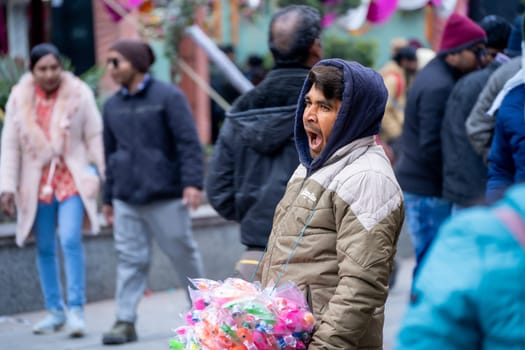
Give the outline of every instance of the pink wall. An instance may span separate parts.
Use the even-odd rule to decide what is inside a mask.
[[[179,84],[181,88],[185,92],[193,111],[200,139],[203,144],[211,144],[211,127],[210,104],[210,99],[206,92],[201,88],[191,79],[185,74],[181,74],[181,80]],[[209,67],[207,55],[198,45],[193,42],[190,38],[187,37],[181,42],[179,50],[181,56],[204,81],[209,82]],[[202,8],[197,11],[197,24],[201,26],[204,19],[204,9]]]

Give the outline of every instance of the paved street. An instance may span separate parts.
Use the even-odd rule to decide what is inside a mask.
[[[385,311],[384,340],[384,349],[387,350],[393,349],[395,343],[395,339],[398,332],[405,309],[409,300],[410,288],[412,280],[412,274],[414,263],[413,258],[404,258],[400,260],[400,270],[398,274],[396,284],[391,291],[387,300]]]
[[[40,312],[13,315],[9,317],[0,318],[0,349],[5,350],[52,350],[109,349],[101,344],[101,334],[109,329],[114,321],[114,304],[112,300],[87,304],[85,309],[88,331],[85,337],[76,339],[67,338],[67,334],[63,331],[47,335],[36,336],[31,333],[31,325],[45,314]],[[182,323],[179,315],[187,310],[186,293],[181,289],[171,291],[155,293],[145,297],[140,304],[139,313],[140,317],[137,325],[139,337],[139,342],[128,345],[115,347],[122,350],[133,349],[167,349],[172,328]]]
[[[115,303],[111,300],[88,303],[85,309],[88,330],[85,337],[77,339],[68,338],[64,330],[53,334],[36,336],[31,333],[31,325],[45,315],[44,311],[4,316],[0,316],[0,350],[106,350],[110,349],[129,350],[139,349],[143,350],[168,349],[168,341],[172,334],[171,330],[182,324],[181,314],[185,313],[189,307],[184,290],[179,289],[148,294],[143,298],[139,308],[139,319],[137,323],[139,342],[118,346],[109,347],[101,345],[101,334],[109,329],[114,321]],[[391,290],[386,306],[384,333],[384,350],[393,349],[395,338],[400,326],[401,319],[408,301],[413,264],[411,244],[407,233],[404,229],[398,244],[398,259],[400,267],[395,287]]]
[[[139,312],[140,318],[137,325],[137,329],[139,336],[139,342],[116,347],[101,346],[101,334],[109,329],[114,320],[114,304],[112,300],[90,303],[86,307],[86,320],[89,328],[86,336],[79,339],[69,339],[64,331],[48,335],[35,336],[31,332],[31,325],[37,320],[44,315],[44,311],[0,317],[0,349],[4,350],[77,350],[114,349],[127,350],[140,349],[144,350],[163,349],[168,349],[168,340],[171,335],[171,329],[180,325],[182,321],[179,315],[185,312],[188,306],[183,289],[154,293],[145,297],[141,303]],[[391,292],[386,307],[386,316],[384,332],[385,336],[385,350],[391,349],[407,301],[410,282],[411,270],[413,264],[411,258],[403,258],[401,262],[401,267],[397,283]]]

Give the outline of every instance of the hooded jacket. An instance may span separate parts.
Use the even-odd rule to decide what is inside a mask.
[[[328,59],[317,64],[337,66],[344,71],[344,88],[342,102],[331,134],[319,157],[312,159],[302,118],[305,107],[304,97],[311,87],[310,80],[305,81],[298,104],[295,120],[296,145],[301,163],[289,181],[285,194],[276,209],[271,236],[258,273],[264,287],[290,280],[296,283],[304,293],[317,321],[309,349],[382,349],[382,333],[384,309],[397,241],[404,215],[402,193],[389,162],[381,146],[375,144],[373,136],[378,132],[387,99],[387,92],[381,77],[375,72],[358,64],[337,59]]]
[[[475,105],[469,115],[465,123],[466,132],[474,149],[483,159],[486,163],[490,148],[494,131],[495,123],[495,115],[487,114],[497,96],[504,87],[507,81],[513,77],[521,69],[521,56],[514,58],[497,69],[491,76],[480,95]]]
[[[271,71],[262,83],[238,99],[227,114],[212,156],[206,184],[206,191],[210,203],[219,214],[227,219],[239,222],[241,231],[241,242],[249,248],[264,250],[271,230],[273,214],[277,203],[281,198],[291,175],[299,162],[293,139],[295,110],[297,106],[297,100],[304,80],[309,70],[305,68],[279,68]]]
[[[525,348],[525,283],[523,283],[523,273],[525,269],[525,245],[521,246],[517,238],[496,214],[494,210],[511,210],[520,216],[525,222],[525,184],[515,186],[505,194],[505,197],[492,208],[479,207],[463,211],[443,225],[427,254],[416,276],[412,290],[411,304],[405,314],[396,349],[401,350],[425,350],[429,349],[452,350],[474,349],[497,350],[520,350]]]
[[[487,168],[484,163],[482,157],[477,154],[469,142],[465,127],[465,122],[478,97],[486,84],[491,74],[502,64],[495,59],[490,65],[481,70],[470,73],[459,80],[455,85],[447,101],[441,132],[441,137],[443,164],[443,198],[463,206],[470,206],[483,199],[487,178]]]
[[[525,84],[521,84],[513,89],[505,96],[497,115],[494,136],[488,158],[488,178],[486,192],[487,201],[490,203],[500,198],[504,191],[513,184],[525,181],[525,116],[524,112],[525,102]]]

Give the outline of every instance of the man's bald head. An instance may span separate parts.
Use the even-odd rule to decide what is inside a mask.
[[[311,7],[302,5],[292,5],[279,10],[272,18],[270,25],[269,40],[269,46],[275,61],[276,65],[306,65],[310,58],[310,48],[315,44],[315,40],[319,38],[321,34],[321,20],[319,12],[315,9]]]

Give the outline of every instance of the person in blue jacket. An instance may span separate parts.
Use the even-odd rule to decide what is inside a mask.
[[[438,349],[442,350],[477,349],[494,350],[499,349],[512,350],[525,349],[525,283],[524,279],[525,267],[525,184],[520,184],[509,190],[502,199],[491,208],[483,207],[468,209],[452,218],[442,227],[424,259],[416,276],[412,292],[411,303],[406,314],[398,337],[397,350]]]
[[[498,199],[507,188],[516,183],[525,181],[525,115],[524,111],[525,103],[525,84],[521,84],[512,89],[505,97],[497,114],[493,140],[488,157],[488,178],[486,192],[486,198],[489,203]]]

